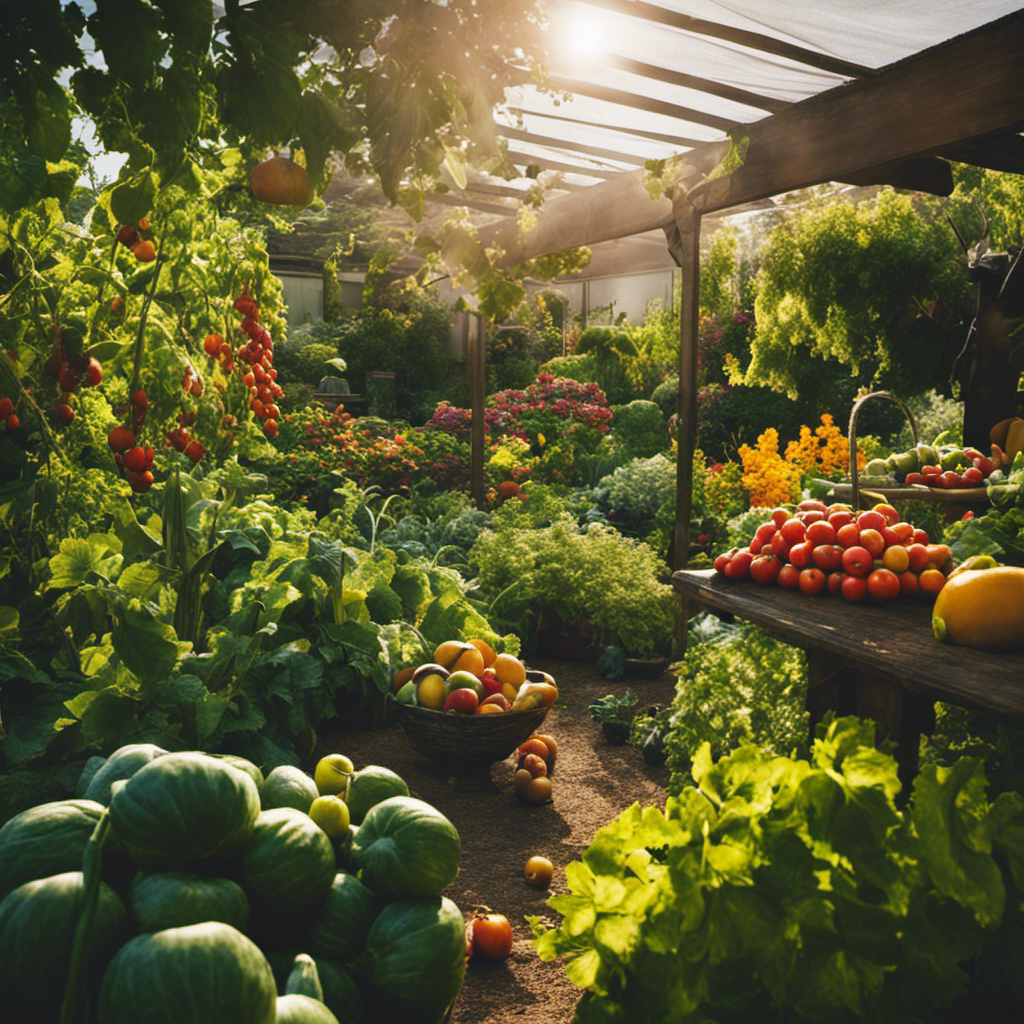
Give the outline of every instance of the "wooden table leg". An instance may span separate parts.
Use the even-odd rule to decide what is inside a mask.
[[[880,674],[865,675],[856,665],[819,651],[808,650],[809,682],[807,704],[811,720],[811,737],[826,712],[831,711],[840,716],[853,714],[876,722],[876,743],[890,738],[896,745],[895,757],[902,789],[900,803],[906,803],[917,767],[921,733],[930,734],[935,724],[934,702],[916,692],[905,689],[897,678]]]

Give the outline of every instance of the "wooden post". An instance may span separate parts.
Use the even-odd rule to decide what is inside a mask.
[[[467,369],[470,381],[471,399],[471,453],[470,472],[471,494],[479,509],[484,505],[484,479],[483,475],[485,440],[485,427],[484,412],[486,387],[485,382],[485,335],[483,318],[478,314],[470,313],[465,315]]]
[[[692,474],[697,422],[697,345],[699,290],[699,249],[701,211],[689,202],[677,200],[674,204],[675,221],[674,230],[669,232],[669,248],[681,271],[679,378],[680,384],[677,423],[677,478],[673,570],[684,568],[688,560],[692,498]],[[675,639],[675,655],[680,658],[685,653],[687,624],[690,616],[690,603],[685,597],[681,599]]]

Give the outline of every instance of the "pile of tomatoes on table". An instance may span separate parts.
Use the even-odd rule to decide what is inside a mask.
[[[900,519],[897,509],[884,503],[855,513],[850,505],[839,503],[828,505],[813,498],[799,503],[794,511],[779,507],[758,528],[748,547],[733,549],[715,558],[714,569],[728,578],[738,580],[748,578],[761,585],[775,585],[809,594],[837,594],[854,603],[869,599],[884,603],[901,596],[933,598],[942,589],[953,566],[949,546],[931,543],[926,532]]]

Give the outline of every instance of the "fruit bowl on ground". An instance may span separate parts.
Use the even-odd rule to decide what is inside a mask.
[[[444,713],[402,703],[389,696],[388,703],[404,730],[413,749],[429,758],[455,764],[485,765],[504,759],[539,728],[547,715],[548,707],[515,712],[510,711],[487,715]]]

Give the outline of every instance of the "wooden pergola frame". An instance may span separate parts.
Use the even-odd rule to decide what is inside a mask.
[[[1024,126],[1024,11],[1020,11],[876,71],[845,68],[863,76],[734,130],[730,140],[701,144],[681,156],[682,166],[671,195],[653,201],[643,185],[644,171],[623,172],[597,184],[548,201],[535,228],[521,236],[514,218],[481,228],[481,241],[504,252],[501,264],[510,268],[543,254],[661,229],[682,274],[679,419],[674,569],[685,566],[689,545],[693,453],[696,430],[696,354],[701,216],[827,181],[894,185],[947,196],[953,187],[949,159],[1024,173],[1024,143],[1018,134]],[[621,9],[648,8],[667,16],[663,9],[633,0],[588,0]],[[728,173],[716,172],[731,150],[737,165]]]

